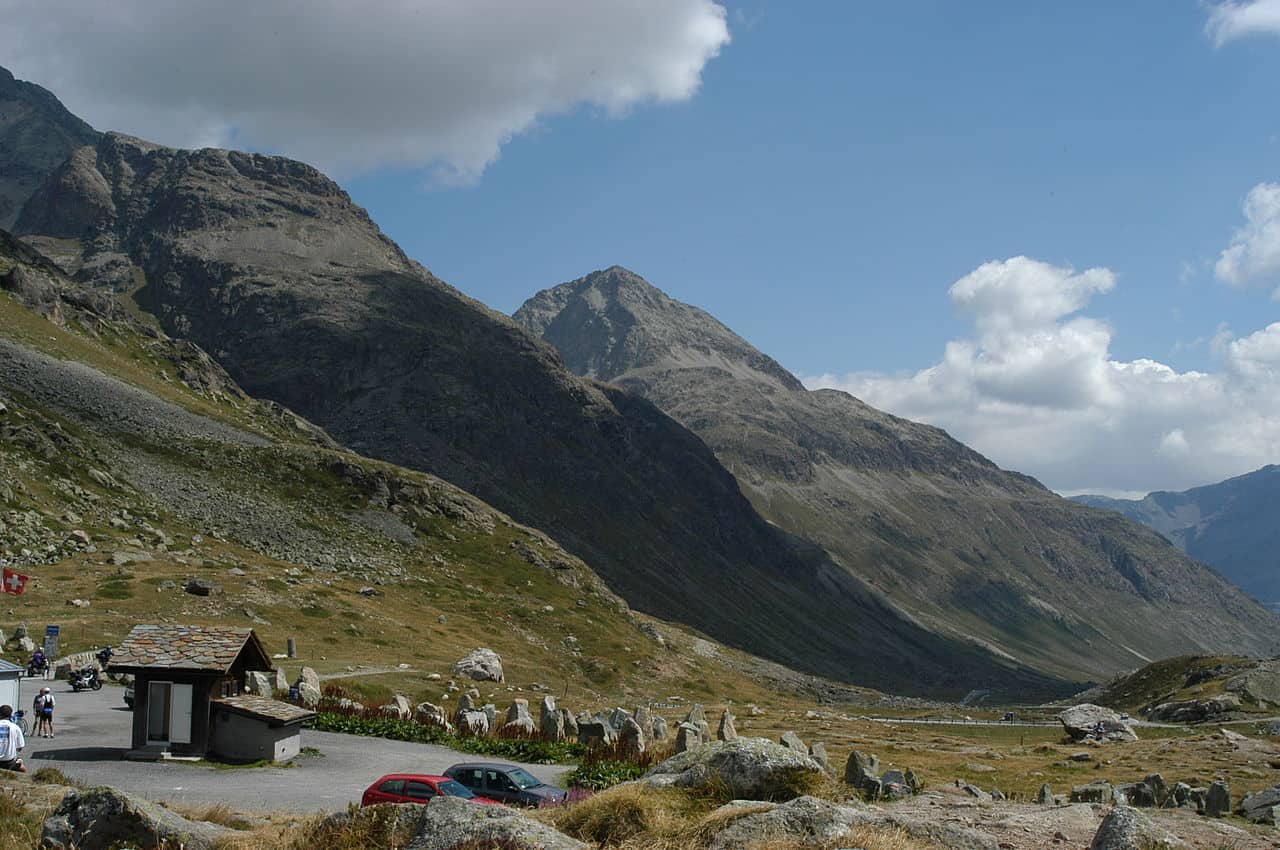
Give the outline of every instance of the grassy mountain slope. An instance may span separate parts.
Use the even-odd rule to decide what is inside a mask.
[[[116,298],[66,279],[48,260],[0,232],[0,560],[35,579],[25,595],[6,598],[5,633],[17,623],[63,625],[63,653],[118,640],[137,621],[235,623],[256,628],[274,651],[282,651],[287,637],[297,637],[303,655],[286,669],[309,663],[325,674],[356,665],[389,666],[389,673],[350,680],[373,692],[391,686],[439,703],[445,686],[428,678],[476,646],[488,645],[503,655],[513,687],[539,682],[569,696],[571,706],[669,696],[771,701],[785,674],[679,627],[633,613],[586,565],[547,538],[438,478],[356,455],[336,445],[324,432],[278,405],[251,399],[201,350],[140,323]],[[190,579],[210,581],[217,589],[206,598],[183,591]],[[792,683],[811,692],[823,686],[792,677]]]
[[[1272,608],[1280,608],[1280,466],[1270,465],[1249,474],[1181,492],[1154,492],[1139,500],[1121,500],[1098,496],[1079,496],[1076,501],[1099,508],[1116,511],[1159,532],[1192,557],[1212,566],[1230,580]]]
[[[197,342],[249,393],[296,409],[350,448],[407,467],[431,471],[544,532],[592,564],[607,584],[637,609],[686,623],[742,650],[809,672],[898,692],[955,695],[980,686],[1008,693],[1056,694],[1070,686],[994,655],[964,637],[935,635],[849,573],[835,567],[821,549],[784,533],[760,517],[703,441],[638,396],[578,378],[566,370],[551,347],[445,284],[405,256],[336,185],[312,168],[286,159],[214,150],[180,151],[109,133],[95,147],[78,149],[27,201],[16,229],[83,283],[128,294],[170,334]]]
[[[973,637],[1025,663],[1066,676],[1097,677],[1188,648],[1270,653],[1280,642],[1276,619],[1217,576],[1132,522],[1065,501],[1026,476],[1005,471],[937,429],[885,414],[842,392],[808,391],[784,369],[701,310],[673,300],[634,274],[616,267],[539,293],[516,312],[516,319],[557,347],[571,370],[640,393],[700,435],[734,474],[759,511],[778,525],[823,545],[845,567],[939,632]]]

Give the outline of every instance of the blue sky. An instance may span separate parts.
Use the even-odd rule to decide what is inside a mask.
[[[92,124],[179,146],[235,146],[294,156],[326,168],[407,252],[466,293],[508,313],[535,291],[619,263],[678,298],[705,308],[814,386],[839,387],[894,413],[942,426],[1005,466],[1032,473],[1060,492],[1132,493],[1190,487],[1280,461],[1280,0],[1175,0],[885,3],[680,0],[367,0],[235,0],[195,6],[119,0],[107,7],[70,0],[0,0],[0,57],[17,76],[46,85]]]
[[[1266,290],[1237,291],[1214,280],[1210,266],[1240,222],[1242,198],[1256,182],[1280,178],[1280,41],[1261,38],[1213,47],[1198,2],[1121,3],[749,3],[731,6],[733,42],[704,71],[702,88],[689,103],[638,109],[624,120],[608,120],[587,106],[514,139],[473,186],[414,191],[427,181],[399,170],[346,180],[347,188],[408,251],[446,279],[499,310],[511,312],[535,290],[614,263],[630,267],[678,298],[703,306],[797,373],[916,370],[932,362],[963,324],[946,297],[946,287],[984,261],[1023,253],[1062,265],[1110,267],[1120,277],[1115,290],[1092,306],[1117,328],[1112,350],[1119,358],[1154,357],[1180,368],[1209,368],[1208,339],[1223,321],[1244,332],[1277,311]]]

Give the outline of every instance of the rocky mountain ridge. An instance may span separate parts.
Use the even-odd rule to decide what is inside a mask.
[[[626,269],[615,267],[538,293],[516,312],[515,319],[557,347],[570,368],[642,395],[699,435],[733,474],[759,511],[780,527],[825,546],[837,562],[941,634],[967,635],[1024,663],[1082,678],[1128,669],[1149,658],[1236,641],[1263,655],[1277,648],[1275,619],[1215,574],[1184,556],[1146,528],[1063,500],[1029,477],[1002,470],[940,430],[885,414],[844,393],[828,390],[809,391],[772,360],[702,310],[679,303]]]
[[[850,574],[835,567],[820,548],[785,533],[761,518],[702,441],[637,395],[573,376],[550,346],[449,286],[406,256],[337,185],[311,167],[282,158],[216,150],[180,151],[111,132],[72,153],[26,201],[15,226],[23,240],[45,252],[79,282],[125,294],[172,336],[190,340],[206,350],[250,395],[280,403],[320,425],[339,442],[363,454],[439,475],[523,522],[541,529],[594,567],[612,589],[641,611],[687,623],[730,645],[803,671],[906,693],[959,694],[979,685],[1011,693],[1058,693],[1071,686],[988,651],[964,637],[937,635]]]
[[[1209,565],[1268,606],[1280,610],[1280,466],[1268,465],[1254,472],[1180,492],[1156,491],[1139,500],[1127,500],[1088,495],[1075,497],[1075,501],[1098,508],[1114,511],[1152,528],[1190,556]]]

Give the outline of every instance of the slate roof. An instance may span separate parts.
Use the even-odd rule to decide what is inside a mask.
[[[302,722],[316,716],[315,712],[284,702],[256,695],[239,695],[210,700],[215,707],[226,709],[267,721],[271,726],[276,726]]]
[[[154,625],[136,625],[118,648],[109,668],[125,670],[139,668],[218,672],[227,672],[250,640],[257,643],[257,638],[252,629],[221,626]]]

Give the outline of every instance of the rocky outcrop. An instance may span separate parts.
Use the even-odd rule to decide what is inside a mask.
[[[1101,706],[1085,703],[1066,709],[1057,716],[1069,737],[1074,741],[1082,741],[1090,738],[1113,742],[1131,742],[1139,739],[1129,724],[1124,723],[1116,712]]]
[[[507,734],[523,737],[531,737],[537,732],[538,728],[529,710],[527,699],[518,698],[514,700],[508,709],[502,731]]]
[[[505,850],[588,850],[586,845],[508,807],[479,805],[459,798],[442,797],[428,805],[417,826],[417,833],[407,846],[407,850],[450,850],[461,847],[501,847]]]
[[[1241,700],[1237,695],[1228,693],[1206,699],[1173,701],[1159,704],[1148,712],[1148,718],[1153,721],[1175,723],[1199,723],[1209,721],[1222,720],[1225,716],[1241,708]]]
[[[323,697],[318,673],[312,668],[305,666],[301,669],[297,683],[302,704],[309,708],[315,708]]]
[[[487,648],[476,648],[454,664],[453,671],[456,675],[464,676],[476,681],[491,681],[501,683],[505,681],[501,659],[497,653]]]
[[[44,823],[41,836],[41,845],[52,850],[104,850],[124,846],[145,847],[180,846],[194,850],[211,850],[230,834],[230,830],[214,824],[186,819],[158,805],[112,788],[99,786],[80,791],[69,791],[56,810]]]
[[[747,814],[735,820],[711,839],[707,850],[734,850],[786,839],[807,845],[824,845],[842,837],[854,826],[870,819],[866,812],[849,806],[841,806],[809,796],[802,796],[763,811]],[[750,803],[731,803],[717,813],[731,814],[735,808],[754,805]]]
[[[1126,806],[1116,806],[1104,819],[1090,845],[1088,850],[1156,850],[1163,847],[1186,847],[1183,842],[1157,826],[1147,817],[1134,809]]]
[[[1251,822],[1275,825],[1280,825],[1280,785],[1245,795],[1237,810],[1241,815]]]
[[[786,800],[798,796],[822,774],[822,768],[807,755],[758,738],[739,738],[733,741],[708,743],[678,754],[660,763],[645,773],[641,781],[655,788],[672,787],[688,789],[704,789],[714,784],[723,785],[733,797],[757,800]]]

